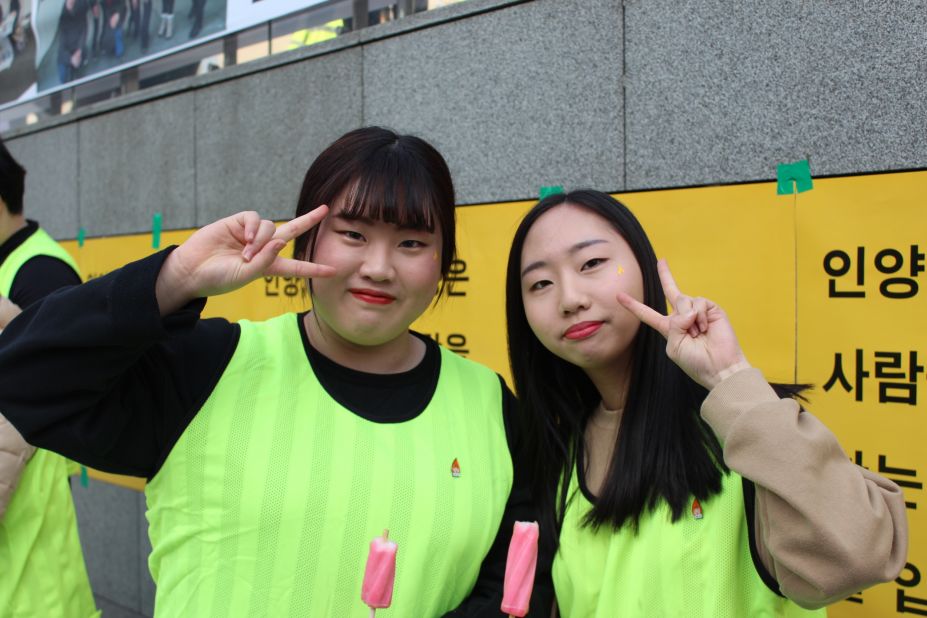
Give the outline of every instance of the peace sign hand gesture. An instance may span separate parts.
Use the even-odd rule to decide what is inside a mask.
[[[242,212],[220,220],[201,228],[168,256],[161,270],[156,286],[156,292],[161,314],[166,316],[196,298],[218,295],[236,290],[264,275],[276,275],[288,277],[328,277],[334,274],[334,268],[301,260],[282,257],[278,255],[288,242],[315,226],[327,215],[328,207],[323,205],[278,227],[271,220],[263,219],[255,212]]]
[[[673,308],[673,315],[665,316],[624,293],[618,293],[618,301],[645,324],[657,330],[667,341],[667,355],[690,377],[705,388],[711,389],[726,377],[742,369],[750,367],[743,353],[726,313],[715,303],[705,298],[688,296],[680,292],[665,260],[659,260],[658,273],[667,299]]]

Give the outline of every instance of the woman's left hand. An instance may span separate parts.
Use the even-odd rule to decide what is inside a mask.
[[[707,389],[711,389],[726,377],[742,369],[750,367],[743,353],[726,313],[712,301],[699,297],[691,297],[680,292],[665,260],[659,260],[658,271],[666,297],[673,309],[673,314],[669,316],[663,315],[624,293],[618,293],[618,301],[644,323],[658,331],[667,341],[667,355],[694,380]]]

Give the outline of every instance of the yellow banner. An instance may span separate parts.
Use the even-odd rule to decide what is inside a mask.
[[[927,386],[923,367],[927,364],[927,333],[921,323],[927,313],[924,271],[927,248],[927,171],[817,180],[812,191],[800,195],[798,202],[798,379],[815,385],[809,408],[837,434],[850,459],[897,482],[905,493],[911,537],[908,565],[895,583],[881,585],[834,607],[831,616],[884,616],[902,613],[927,616],[927,582],[920,577],[927,564],[924,540],[927,523],[921,471],[927,466],[927,456],[922,441],[927,425]]]

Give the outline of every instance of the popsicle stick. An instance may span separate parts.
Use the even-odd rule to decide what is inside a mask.
[[[375,608],[370,608],[370,618],[375,618]]]

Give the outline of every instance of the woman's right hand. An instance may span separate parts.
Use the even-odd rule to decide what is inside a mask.
[[[156,293],[161,314],[168,315],[196,298],[218,295],[239,289],[257,278],[267,275],[307,278],[333,276],[335,268],[306,261],[282,257],[278,255],[288,242],[312,228],[326,216],[328,208],[323,205],[278,227],[270,220],[262,219],[255,211],[242,212],[220,220],[201,228],[169,255],[162,268],[156,284]]]
[[[657,267],[663,290],[674,311],[672,315],[663,315],[623,292],[618,293],[618,301],[644,323],[656,330],[667,340],[667,356],[697,383],[710,390],[728,376],[750,366],[745,357],[726,313],[716,304],[708,299],[688,296],[680,291],[665,260],[659,260]]]

